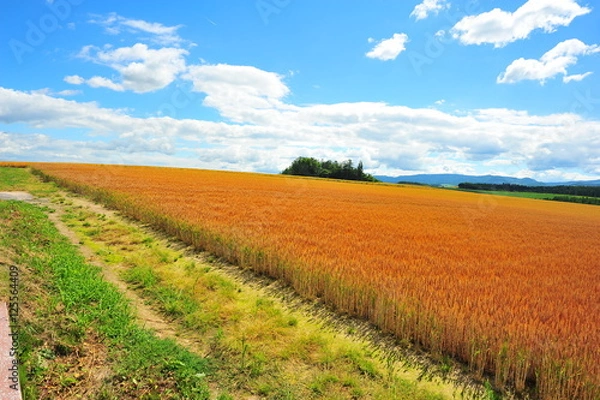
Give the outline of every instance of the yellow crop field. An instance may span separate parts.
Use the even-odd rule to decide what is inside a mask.
[[[339,182],[286,176],[150,167],[134,167],[48,163],[31,165],[44,176],[76,191],[91,195],[129,215],[177,236],[186,242],[215,253],[239,265],[286,281],[304,297],[319,298],[340,312],[364,318],[397,337],[420,345],[435,354],[452,356],[467,363],[477,377],[488,373],[496,387],[522,392],[530,391],[540,399],[600,399],[600,207],[587,205],[484,195],[423,187]]]

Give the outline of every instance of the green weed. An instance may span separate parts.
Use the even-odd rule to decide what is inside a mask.
[[[25,398],[36,398],[47,379],[55,379],[58,391],[72,388],[80,383],[80,379],[66,371],[71,365],[57,363],[59,359],[67,359],[76,351],[82,351],[92,332],[97,332],[109,348],[114,363],[112,373],[103,384],[102,392],[118,397],[135,396],[135,393],[154,393],[158,396],[170,392],[170,398],[208,398],[209,394],[204,378],[210,370],[207,361],[184,350],[171,341],[157,339],[153,334],[140,328],[135,324],[128,304],[116,288],[102,279],[98,268],[86,264],[83,258],[67,240],[59,234],[40,208],[20,202],[0,202],[0,248],[10,248],[15,263],[30,271],[31,278],[25,285],[38,283],[37,291],[27,298],[28,306],[37,308],[39,312],[35,320],[24,321],[19,333],[22,346],[20,355]],[[39,340],[40,336],[53,338],[54,344],[48,348]],[[49,308],[49,304],[59,308],[59,312]],[[182,312],[189,311],[184,307]]]

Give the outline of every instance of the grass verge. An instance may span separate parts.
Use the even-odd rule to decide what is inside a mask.
[[[20,376],[25,399],[51,398],[130,399],[204,399],[210,396],[203,376],[209,372],[208,362],[176,345],[173,341],[157,339],[153,334],[135,325],[128,304],[117,289],[102,279],[98,269],[87,264],[74,246],[59,234],[40,207],[20,202],[0,201],[0,253],[4,255],[2,263],[17,266],[20,272],[20,312],[18,320]]]

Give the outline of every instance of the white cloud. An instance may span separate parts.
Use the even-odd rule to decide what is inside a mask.
[[[6,123],[26,123],[35,128],[85,128],[99,133],[116,132],[123,127],[123,121],[130,118],[116,110],[102,109],[94,102],[81,103],[71,100],[57,98],[41,93],[28,93],[0,87],[0,121]]]
[[[496,8],[490,11],[477,15],[465,17],[455,24],[451,31],[453,37],[468,45],[490,43],[497,47],[502,47],[517,40],[527,38],[535,29],[540,29],[547,33],[555,31],[557,27],[567,26],[577,17],[591,12],[590,8],[580,6],[575,0],[529,0],[514,12],[509,12]]]
[[[86,83],[93,88],[102,87],[117,91],[131,90],[137,93],[151,92],[166,87],[176,79],[178,75],[186,70],[186,63],[184,57],[190,53],[186,50],[179,48],[169,48],[151,49],[145,44],[138,43],[130,47],[113,48],[109,47],[103,50],[93,46],[86,46],[79,52],[79,57],[110,67],[120,74],[119,81],[112,80],[104,77],[96,76],[86,80],[76,75],[64,77],[64,80],[69,83],[76,84]]]
[[[242,121],[260,123],[272,110],[285,107],[281,100],[290,92],[288,88],[282,81],[282,76],[272,72],[267,72],[251,66],[238,66],[223,64],[216,65],[200,65],[190,66],[183,78],[192,81],[194,91],[205,93],[204,105],[218,109],[222,115],[236,122]]]
[[[85,81],[86,84],[93,88],[105,88],[120,92],[125,90],[122,84],[116,83],[111,80],[110,79],[98,76],[95,76]]]
[[[43,151],[42,148],[51,144],[52,140],[50,137],[40,134],[19,134],[0,131],[0,159],[7,161],[9,160],[22,161],[35,160],[36,156],[40,156]],[[30,158],[32,156],[35,158]]]
[[[497,77],[497,83],[515,83],[524,80],[538,80],[540,84],[544,84],[546,80],[554,77],[560,74],[564,74],[563,81],[567,83],[572,80],[582,80],[591,73],[568,76],[567,68],[576,64],[578,60],[578,57],[600,52],[600,46],[596,45],[587,45],[577,39],[570,39],[557,44],[554,48],[545,53],[539,60],[519,58],[511,63],[504,72]]]
[[[325,104],[299,106],[285,102],[289,91],[280,75],[252,67],[221,65],[200,66],[189,71],[196,90],[206,93],[205,105],[216,109],[236,122],[217,122],[189,119],[131,117],[125,111],[103,108],[94,103],[83,103],[53,97],[43,93],[30,93],[0,88],[0,124],[27,126],[34,133],[43,136],[28,136],[25,141],[22,134],[0,135],[0,159],[30,157],[68,161],[107,162],[121,156],[116,162],[275,172],[300,154],[334,159],[361,158],[368,170],[392,174],[415,172],[487,172],[476,170],[483,164],[499,167],[511,159],[513,171],[530,171],[533,177],[551,173],[560,174],[600,175],[600,122],[567,113],[541,116],[511,109],[485,109],[464,113],[450,113],[431,108],[413,108],[372,102]],[[63,132],[76,131],[78,140],[56,139],[56,127]]]
[[[403,33],[395,33],[392,37],[388,39],[384,39],[377,43],[372,50],[366,53],[366,57],[377,59],[384,61],[394,60],[400,53],[406,49],[405,45],[408,41],[408,36]],[[369,43],[373,42],[373,38],[369,38]]]
[[[572,81],[580,81],[584,79],[592,74],[592,72],[585,72],[587,73],[580,74],[566,75],[563,77],[563,81],[564,83],[568,83]]]
[[[31,90],[29,93],[36,95],[36,94],[47,95],[51,93],[51,90],[48,88],[41,88],[43,89]]]
[[[116,91],[124,91],[129,90],[139,93],[151,92],[164,88],[174,81],[186,68],[185,56],[190,52],[180,47],[185,44],[192,46],[193,42],[184,41],[176,32],[183,26],[166,26],[162,24],[136,19],[128,19],[113,12],[106,15],[94,15],[90,22],[103,26],[107,33],[116,35],[126,32],[134,34],[136,39],[142,39],[160,46],[159,48],[150,48],[147,44],[138,42],[132,46],[116,48],[109,44],[104,45],[103,48],[91,45],[84,46],[77,56],[89,61],[109,67],[119,74],[115,77],[94,76],[87,79],[77,75],[71,75],[64,78],[65,82],[77,85],[86,84],[94,88],[106,88]]]
[[[84,83],[85,81],[85,79],[80,76],[76,75],[72,75],[68,76],[65,76],[65,78],[63,80],[68,83],[76,85],[80,85]]]
[[[423,19],[427,18],[431,14],[437,15],[441,11],[450,7],[450,3],[445,0],[424,0],[423,2],[415,6],[415,7],[409,16],[414,16],[417,21]]]
[[[82,93],[80,90],[76,90],[66,89],[68,90],[63,90],[56,93],[58,96],[62,96],[67,97],[78,95]]]
[[[30,93],[38,95],[36,94],[51,96],[67,97],[76,95],[81,94],[81,91],[77,90],[64,90],[56,92],[52,90],[49,88],[41,88],[43,89],[31,90]]]
[[[143,33],[150,34],[149,39],[155,43],[165,46],[178,46],[188,42],[180,37],[177,32],[183,25],[170,26],[166,26],[159,23],[143,21],[145,20],[130,19],[123,17],[113,12],[105,16],[95,15],[89,22],[103,26],[106,32],[113,35],[120,34],[124,31],[136,34]]]

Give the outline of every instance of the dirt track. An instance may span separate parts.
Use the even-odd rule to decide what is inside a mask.
[[[12,191],[10,192],[0,192],[0,200],[9,200],[26,201],[30,201],[34,200],[34,197],[30,194],[26,192],[18,191]]]

